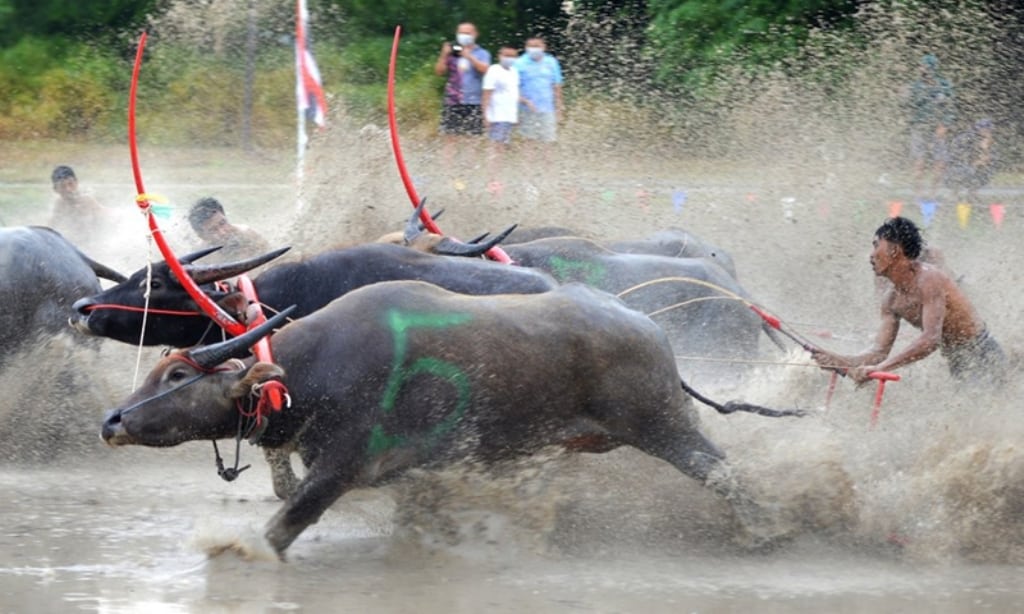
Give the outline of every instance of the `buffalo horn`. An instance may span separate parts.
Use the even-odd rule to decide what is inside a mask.
[[[444,214],[445,209],[441,208],[436,211],[435,213],[431,214],[431,219],[435,221],[439,219]],[[418,226],[421,231],[426,229],[424,225],[421,220],[418,224]]]
[[[274,329],[282,324],[287,317],[297,307],[293,305],[281,311],[263,323],[234,338],[206,346],[199,347],[188,351],[189,357],[204,369],[210,369],[232,358],[240,358],[248,354],[249,348]]]
[[[407,222],[403,238],[406,245],[410,245],[424,230],[419,224],[419,220],[425,207],[426,198],[422,198],[418,206],[415,208],[414,212]]]
[[[205,265],[190,265],[183,268],[190,275],[196,284],[202,284],[234,277],[268,262],[288,251],[291,247],[284,247],[253,258],[228,263]]]
[[[222,249],[222,246],[213,246],[196,251],[179,258],[178,261],[182,264],[190,264],[196,260]]]
[[[466,243],[472,244],[476,244],[480,242],[486,238],[491,233],[485,232],[477,236],[466,241]]]
[[[498,235],[485,242],[472,244],[459,242],[446,237],[442,238],[434,250],[436,254],[443,255],[473,257],[478,257],[497,245],[509,235],[517,226],[517,224],[510,227]]]
[[[107,266],[93,260],[76,248],[75,250],[83,261],[90,267],[98,278],[109,280],[119,284],[127,281],[127,277]]]

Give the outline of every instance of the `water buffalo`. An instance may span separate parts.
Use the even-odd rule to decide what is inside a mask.
[[[626,444],[665,461],[693,479],[712,486],[735,502],[743,500],[731,480],[722,478],[724,454],[701,434],[692,400],[684,393],[671,348],[661,327],[614,297],[581,284],[569,284],[544,294],[474,297],[453,293],[421,281],[379,283],[349,293],[326,307],[279,330],[274,337],[277,365],[238,361],[262,333],[279,323],[279,316],[237,338],[167,356],[148,374],[144,383],[104,419],[100,435],[110,445],[174,446],[189,441],[247,436],[263,447],[297,449],[309,471],[266,527],[265,537],[279,555],[341,495],[353,488],[380,484],[413,467],[438,467],[463,458],[486,463],[532,454],[545,446],[561,444],[574,451],[603,452]],[[278,378],[286,383],[293,405],[270,417],[262,430],[246,435],[252,424],[236,401],[248,399],[255,387]]]
[[[637,240],[605,242],[604,246],[618,253],[655,255],[679,258],[706,258],[715,262],[733,277],[737,279],[735,265],[731,256],[728,252],[680,228],[669,228],[658,231],[643,239]]]
[[[4,356],[13,354],[39,334],[56,334],[67,330],[67,313],[71,304],[82,295],[102,291],[98,277],[122,283],[126,278],[112,269],[90,259],[57,232],[47,227],[30,226],[22,227],[0,228],[0,294],[6,301],[0,321],[0,364],[4,362]]]
[[[603,246],[617,253],[632,254],[642,254],[681,258],[706,258],[714,261],[736,279],[736,270],[732,257],[728,252],[685,230],[673,227],[658,231],[642,239],[599,242]],[[528,243],[536,240],[559,237],[566,238],[584,238],[579,233],[565,227],[549,226],[550,227],[518,228],[505,239],[504,244],[515,244]]]
[[[560,282],[580,281],[614,294],[621,294],[627,305],[648,314],[666,330],[680,354],[702,358],[721,359],[751,358],[757,354],[760,333],[765,330],[780,348],[782,344],[745,303],[749,296],[733,277],[714,262],[705,258],[679,258],[640,254],[620,254],[589,240],[572,237],[561,237],[505,246],[505,250],[517,264],[547,271]],[[691,368],[720,372],[720,368],[706,368],[694,361]]]
[[[297,306],[295,317],[308,315],[350,290],[381,281],[419,279],[466,294],[530,293],[547,291],[558,284],[545,273],[517,267],[498,266],[476,259],[437,256],[400,246],[382,243],[361,245],[324,252],[301,261],[284,263],[268,268],[252,281],[260,301],[271,313],[293,304]],[[152,265],[149,304],[153,311],[147,315],[143,340],[145,344],[185,347],[211,340],[210,331],[211,321],[203,316],[164,262]],[[135,344],[139,343],[143,320],[141,309],[145,304],[146,269],[139,269],[125,282],[96,295],[78,300],[73,306],[72,322],[80,331]],[[221,265],[195,265],[191,256],[185,268],[206,293],[231,313],[241,315],[245,306],[240,293],[215,287],[213,282],[239,275],[264,260],[249,260]]]
[[[295,304],[295,317],[304,317],[345,293],[368,284],[392,280],[421,279],[458,292],[471,294],[520,293],[544,292],[557,284],[548,276],[532,271],[508,268],[497,270],[478,260],[473,260],[503,240],[516,226],[487,241],[476,244],[463,243],[427,232],[419,224],[419,217],[425,205],[423,200],[408,219],[405,232],[397,237],[387,235],[375,243],[330,250],[296,262],[283,263],[265,270],[252,281],[261,303],[272,312]],[[107,337],[134,344],[158,345],[184,347],[198,344],[210,338],[211,321],[204,317],[164,262],[136,271],[127,281],[100,294],[80,299],[74,303],[71,323],[83,333]],[[212,266],[192,264],[208,250],[182,258],[185,269],[197,284],[226,310],[240,318],[244,316],[247,305],[239,293],[217,287],[212,283],[233,277],[266,263],[286,251],[280,250],[252,259]],[[146,278],[150,280],[146,327],[143,332],[143,308],[146,304]],[[442,256],[465,256],[469,258],[446,258]]]

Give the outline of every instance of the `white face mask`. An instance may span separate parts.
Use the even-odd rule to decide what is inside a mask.
[[[544,54],[544,47],[526,47],[526,53],[533,59],[540,59]]]
[[[474,42],[474,36],[470,34],[461,33],[457,33],[456,37],[457,43],[463,46],[472,45]]]
[[[512,67],[516,59],[512,57],[500,57],[499,61],[501,66],[507,68]]]

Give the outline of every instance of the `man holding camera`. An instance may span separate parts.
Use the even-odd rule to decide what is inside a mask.
[[[440,130],[442,134],[448,135],[450,142],[455,135],[483,135],[482,104],[482,80],[491,63],[491,56],[489,52],[476,44],[477,30],[473,24],[466,22],[458,25],[455,45],[445,40],[435,66],[435,72],[440,76],[447,76]]]

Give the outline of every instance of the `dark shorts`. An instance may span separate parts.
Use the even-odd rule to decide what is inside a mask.
[[[442,134],[463,135],[483,135],[483,127],[482,109],[480,105],[457,104],[443,106],[440,130]]]
[[[1008,360],[1002,348],[986,329],[981,332],[976,338],[963,344],[949,348],[943,347],[941,351],[946,358],[948,362],[950,372],[954,379],[962,383],[983,384],[987,383],[998,384],[1005,382],[1007,374]]]

